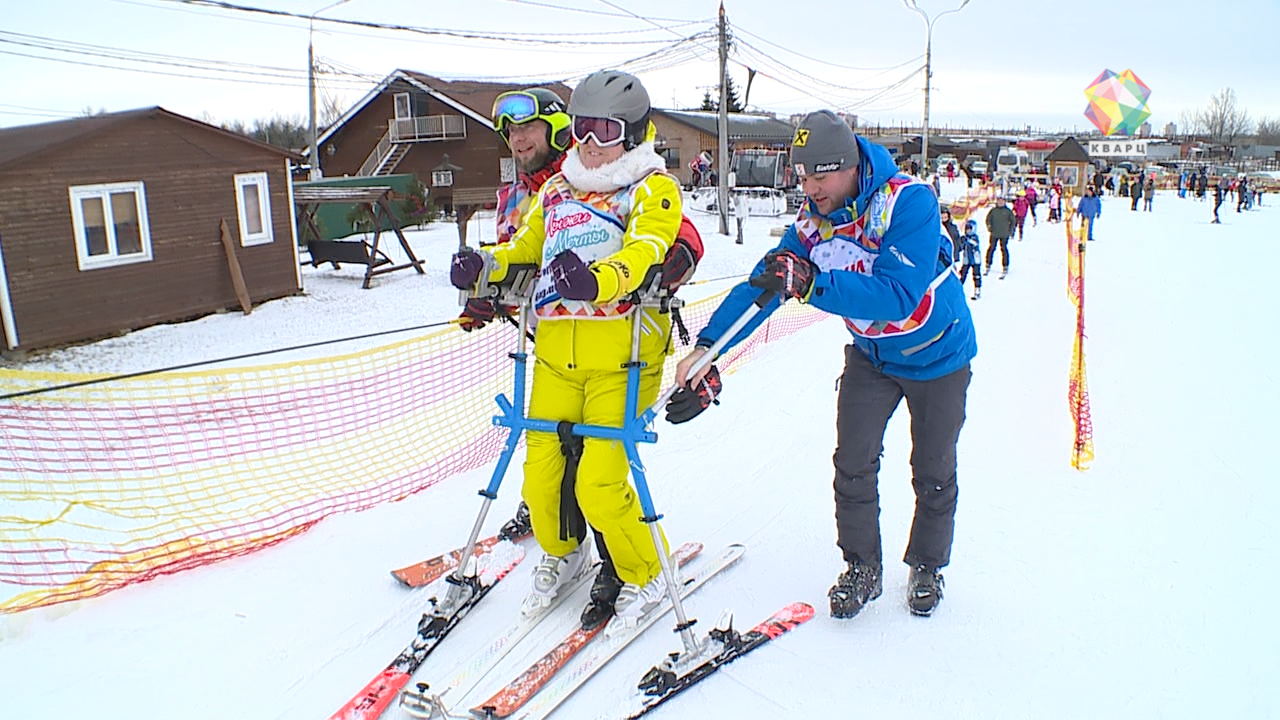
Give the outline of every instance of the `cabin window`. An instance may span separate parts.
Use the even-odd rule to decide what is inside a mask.
[[[679,148],[674,146],[657,149],[658,154],[665,162],[665,166],[668,170],[681,168],[680,159]]]
[[[411,119],[413,116],[410,93],[405,92],[394,94],[394,118],[398,120]]]
[[[235,174],[235,183],[240,232],[240,242],[243,247],[273,243],[268,178],[266,172]]]
[[[69,192],[79,269],[86,270],[147,261],[152,259],[144,186],[142,182],[119,183],[70,187]]]
[[[432,187],[448,187],[453,185],[453,171],[432,171]]]

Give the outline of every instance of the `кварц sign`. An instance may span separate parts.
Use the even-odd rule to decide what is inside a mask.
[[[1108,156],[1120,156],[1143,157],[1147,156],[1147,141],[1141,140],[1124,139],[1115,141],[1107,140],[1088,140],[1088,153],[1091,157]]]

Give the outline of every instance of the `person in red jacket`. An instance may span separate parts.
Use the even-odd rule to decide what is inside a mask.
[[[1025,221],[1029,212],[1030,204],[1027,194],[1024,190],[1018,190],[1013,205],[1013,210],[1015,218],[1017,239],[1020,242],[1023,238]]]

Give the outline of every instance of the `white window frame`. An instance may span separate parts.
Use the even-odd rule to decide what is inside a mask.
[[[436,171],[432,171],[432,187],[452,187],[454,180],[452,170]]]
[[[411,94],[407,92],[398,92],[393,95],[394,115],[394,119],[399,120],[407,120],[413,117]]]
[[[152,251],[144,183],[140,181],[78,186],[69,186],[68,190],[75,235],[75,244],[79,269],[83,271],[152,261]],[[142,252],[118,255],[110,198],[111,194],[123,190],[133,191],[136,201]],[[107,238],[109,253],[104,255],[89,255],[81,200],[90,197],[97,197],[102,201],[106,223]]]
[[[240,233],[240,243],[242,247],[270,244],[274,241],[268,176],[267,172],[240,173],[234,176],[236,202]],[[258,190],[259,207],[263,215],[261,221],[263,232],[254,234],[248,234],[246,208],[243,201],[244,186],[255,184]]]

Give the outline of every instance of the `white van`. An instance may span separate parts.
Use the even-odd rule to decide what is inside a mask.
[[[1012,146],[1000,148],[996,161],[996,172],[1000,174],[1023,173],[1030,171],[1031,164],[1029,154],[1025,151]]]

